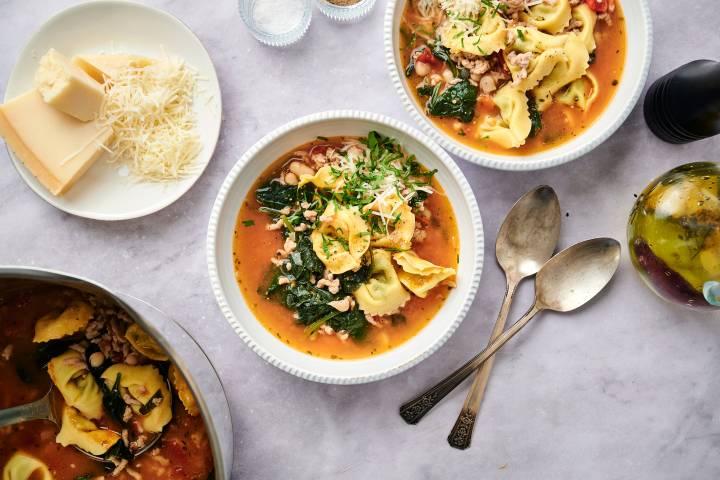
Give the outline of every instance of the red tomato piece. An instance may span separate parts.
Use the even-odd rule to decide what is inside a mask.
[[[594,11],[598,13],[602,13],[607,12],[608,8],[609,0],[585,0],[585,3]]]
[[[432,53],[429,48],[425,48],[422,52],[417,58],[416,61],[419,61],[428,64],[432,66],[436,66],[441,61],[435,57]]]

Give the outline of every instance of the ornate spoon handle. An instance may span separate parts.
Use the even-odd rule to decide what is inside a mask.
[[[536,303],[527,313],[481,352],[443,380],[414,399],[402,405],[399,411],[402,418],[409,424],[416,424],[451,391],[456,387],[486,360],[489,358],[519,331],[542,309]]]
[[[494,356],[483,363],[476,372],[471,388],[466,397],[465,402],[456,422],[448,437],[448,442],[452,447],[462,449],[468,448],[470,445],[476,417],[479,410],[494,362]],[[519,282],[508,280],[506,292],[498,317],[492,331],[488,345],[498,338],[504,331],[511,303]]]

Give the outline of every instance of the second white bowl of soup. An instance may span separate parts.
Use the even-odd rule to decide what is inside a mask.
[[[466,160],[492,168],[508,170],[530,170],[550,167],[570,161],[592,150],[610,136],[625,120],[638,100],[647,76],[651,54],[652,36],[649,9],[645,0],[474,0],[391,0],[388,5],[385,20],[385,41],[386,59],[393,82],[405,106],[426,133],[448,150]]]
[[[478,285],[483,259],[483,230],[477,203],[465,178],[451,158],[430,139],[398,122],[369,112],[339,111],[311,115],[287,124],[262,139],[241,158],[226,178],[211,214],[207,248],[211,283],[222,311],[239,336],[263,358],[282,369],[306,379],[329,383],[360,383],[381,379],[405,370],[430,355],[451,335],[469,309]]]

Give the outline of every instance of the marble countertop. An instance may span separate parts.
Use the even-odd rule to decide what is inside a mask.
[[[445,439],[465,395],[461,388],[416,427],[407,426],[396,413],[398,405],[466,360],[486,342],[504,290],[503,276],[493,261],[494,236],[507,210],[522,193],[543,182],[557,189],[565,216],[561,241],[563,246],[597,235],[625,239],[625,225],[634,197],[651,179],[674,166],[692,160],[717,160],[720,137],[682,146],[663,144],[647,130],[639,106],[616,134],[589,155],[560,168],[524,173],[493,171],[459,161],[477,196],[486,229],[486,267],[473,309],[453,337],[438,352],[414,368],[391,379],[363,386],[331,386],[311,383],[289,375],[265,363],[240,341],[221,315],[209,285],[204,249],[208,214],[222,179],[244,151],[268,131],[296,117],[325,109],[352,108],[379,112],[413,124],[394,92],[384,62],[382,29],[385,1],[380,0],[368,18],[353,26],[333,24],[316,10],[307,38],[288,50],[274,50],[256,43],[242,24],[234,1],[156,0],[147,2],[170,11],[189,25],[205,44],[217,67],[224,98],[224,122],[218,150],[207,171],[191,191],[173,205],[152,216],[133,221],[106,223],[71,217],[46,204],[20,180],[3,148],[0,157],[0,263],[41,266],[80,274],[149,301],[170,314],[196,337],[216,366],[227,390],[235,428],[234,479],[441,479],[462,478],[505,479],[707,479],[720,477],[720,320],[716,315],[698,314],[663,303],[644,287],[632,268],[626,251],[617,277],[608,290],[589,307],[571,316],[546,314],[503,350],[497,361],[470,451],[451,450]],[[709,0],[683,2],[682,11],[651,0],[656,37],[650,80],[694,58],[715,58],[720,48],[720,10]],[[4,20],[0,42],[0,88],[4,89],[10,70],[28,36],[51,14],[74,2],[67,0],[0,0],[0,15]],[[510,315],[516,319],[532,299],[531,283],[525,283]]]

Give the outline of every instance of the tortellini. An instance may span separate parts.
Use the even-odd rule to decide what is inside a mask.
[[[558,102],[571,106],[576,106],[584,111],[590,108],[597,97],[599,90],[599,86],[595,77],[592,73],[588,72],[585,76],[570,83],[564,90],[557,94],[555,98]]]
[[[99,419],[103,414],[102,393],[94,378],[90,373],[83,355],[77,351],[70,349],[64,353],[52,359],[48,364],[48,371],[50,378],[62,395],[67,404],[77,409],[88,418]]]
[[[141,416],[140,422],[144,430],[151,433],[161,432],[163,428],[172,418],[172,398],[165,381],[156,368],[150,365],[138,366],[133,366],[122,364],[115,364],[110,367],[101,375],[107,387],[112,388],[116,381],[118,375],[120,375],[119,383],[122,391],[126,390],[129,395],[139,403],[130,406],[135,413]],[[149,413],[143,413],[143,409],[149,409]],[[149,402],[156,402],[153,407]]]
[[[195,398],[189,386],[176,366],[172,364],[169,370],[169,377],[177,392],[178,396],[186,410],[191,416],[197,416],[200,412]]]
[[[322,166],[314,175],[302,174],[299,179],[298,188],[310,183],[314,184],[317,188],[324,189],[329,189],[335,191],[341,189],[344,184],[344,179],[341,175],[334,172],[332,166]]]
[[[32,342],[40,343],[62,338],[73,334],[86,327],[90,319],[93,317],[94,311],[93,307],[82,301],[77,300],[70,303],[70,304],[60,315],[50,314],[46,315],[37,320],[35,327],[35,334]]]
[[[535,56],[530,61],[525,71],[518,65],[513,64],[507,60],[510,57],[506,57],[506,62],[513,78],[513,85],[515,89],[523,92],[531,89],[536,86],[554,70],[557,65],[567,59],[565,52],[562,48],[551,48]]]
[[[454,52],[461,51],[475,55],[486,56],[505,48],[507,40],[507,32],[504,20],[498,15],[493,15],[486,13],[479,20],[449,19],[438,28],[442,45]]]
[[[419,257],[415,252],[410,251],[394,253],[393,257],[402,270],[398,272],[398,276],[401,283],[408,289],[418,297],[425,298],[430,290],[437,286],[439,283],[451,277],[456,274],[455,269],[436,265]]]
[[[533,91],[539,111],[545,111],[552,103],[552,96],[562,88],[577,79],[583,76],[589,67],[589,54],[582,38],[578,35],[573,33],[568,35],[568,37],[563,48],[565,58],[557,64],[550,74],[545,77]]]
[[[388,315],[396,313],[412,298],[401,283],[393,266],[391,254],[387,250],[373,249],[372,254],[372,262],[370,279],[355,291],[354,295],[361,310],[365,313],[371,315]]]
[[[341,274],[351,270],[356,270],[361,267],[363,256],[370,246],[370,232],[358,209],[339,206],[334,202],[330,202],[321,216],[320,226],[312,232],[310,236],[314,252],[332,274]]]
[[[41,461],[36,458],[21,451],[18,451],[9,459],[3,468],[2,480],[53,480],[53,476],[46,465]]]
[[[81,449],[94,455],[102,455],[106,452],[121,439],[119,434],[107,429],[99,428],[91,421],[81,415],[75,408],[65,405],[63,408],[61,426],[60,431],[56,438],[56,442],[64,446],[75,445]]]
[[[521,19],[527,23],[536,27],[540,30],[553,34],[562,32],[569,23],[571,18],[571,8],[569,0],[555,0],[553,3],[545,2],[540,3],[529,8],[529,12],[521,14]]]
[[[415,217],[410,206],[401,199],[397,194],[394,193],[384,198],[379,198],[364,207],[364,210],[376,212],[383,218],[387,231],[373,232],[371,244],[373,247],[392,248],[403,250],[410,248],[415,230]]]
[[[594,31],[597,20],[597,15],[586,3],[582,3],[572,9],[572,18],[581,23],[581,28],[578,34],[583,41],[589,54],[590,53],[596,50],[596,42],[594,36]]]
[[[564,44],[567,38],[567,34],[552,35],[544,33],[535,28],[518,28],[523,35],[517,34],[514,37],[514,41],[511,46],[511,50],[525,53],[526,52],[540,53],[553,48],[561,48]]]
[[[152,360],[161,361],[165,361],[169,360],[169,357],[162,347],[148,334],[137,324],[132,324],[127,329],[125,333],[125,337],[128,341],[139,353]]]
[[[496,117],[486,117],[483,123],[479,125],[476,131],[477,138],[483,138],[493,142],[505,148],[514,148],[523,145],[531,130],[532,125],[530,118],[526,94],[509,84],[500,89],[493,99],[496,105],[500,108],[501,114],[500,122]]]

